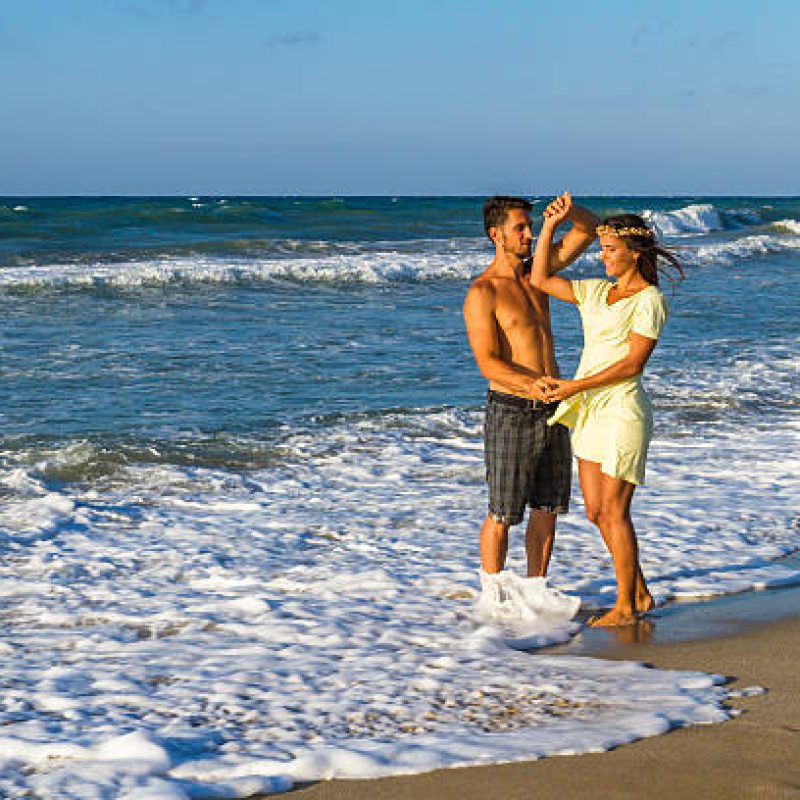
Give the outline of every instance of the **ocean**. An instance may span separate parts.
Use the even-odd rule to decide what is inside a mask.
[[[540,653],[535,648],[579,635],[579,623],[545,616],[514,632],[483,623],[472,613],[479,593],[477,532],[485,512],[481,431],[485,386],[469,351],[460,310],[468,284],[493,258],[481,224],[481,198],[174,198],[0,198],[0,498],[0,796],[65,798],[242,797],[328,777],[367,777],[604,749],[683,725],[724,721],[726,689],[718,676]],[[798,418],[800,198],[598,197],[578,199],[600,214],[641,211],[685,263],[687,278],[677,289],[666,288],[671,318],[645,374],[657,421],[646,483],[633,500],[643,568],[659,604],[798,582],[800,574],[779,560],[800,547]],[[612,604],[616,587],[601,539],[584,518],[576,483],[571,514],[560,520],[549,583],[593,610]],[[557,353],[564,376],[576,367],[582,339],[576,310],[553,301]],[[569,270],[574,276],[603,274],[596,245]],[[521,529],[512,534],[509,570],[524,571]],[[549,198],[531,198],[540,212]]]

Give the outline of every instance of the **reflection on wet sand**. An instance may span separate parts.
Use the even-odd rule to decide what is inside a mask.
[[[651,641],[655,628],[655,623],[649,619],[643,618],[638,620],[632,625],[605,628],[613,637],[617,643],[623,645],[647,643]]]

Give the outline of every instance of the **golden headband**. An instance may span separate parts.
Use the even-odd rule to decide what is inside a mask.
[[[619,236],[629,236],[654,237],[655,235],[653,231],[647,228],[627,227],[616,228],[605,224],[601,224],[596,227],[598,236],[606,235]]]

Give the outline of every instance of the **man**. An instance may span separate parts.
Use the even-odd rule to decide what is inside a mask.
[[[480,532],[481,567],[486,574],[500,573],[506,561],[509,528],[523,520],[526,505],[532,507],[525,539],[528,577],[545,577],[554,541],[556,514],[567,512],[571,482],[571,454],[567,429],[560,425],[547,426],[546,422],[557,404],[545,404],[546,376],[559,377],[553,344],[548,297],[531,285],[528,276],[533,237],[530,214],[533,205],[521,198],[495,196],[484,204],[484,229],[496,248],[493,262],[471,285],[465,300],[464,314],[469,341],[480,371],[489,382],[484,433],[487,482],[489,486],[489,509]],[[597,218],[586,209],[574,205],[569,217],[574,226],[553,249],[549,267],[552,274],[573,262],[594,240]]]

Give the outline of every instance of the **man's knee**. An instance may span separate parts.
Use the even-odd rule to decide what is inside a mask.
[[[528,537],[532,537],[546,539],[555,535],[557,515],[548,511],[536,509],[532,509],[530,515],[527,527],[526,533]]]
[[[482,530],[487,533],[498,536],[503,536],[507,535],[512,523],[506,518],[494,514],[490,512],[486,517],[483,525]]]

